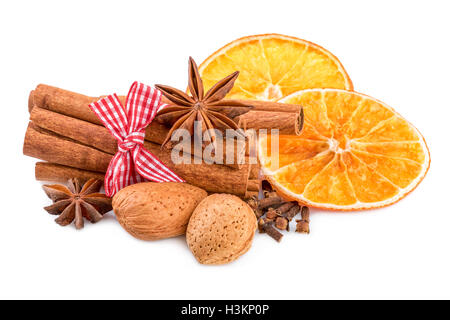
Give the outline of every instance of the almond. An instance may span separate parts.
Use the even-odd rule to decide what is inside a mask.
[[[157,183],[150,182],[146,183],[140,183],[129,186],[121,190],[113,197],[112,204],[114,212],[119,222],[125,230],[138,239],[147,240],[155,240],[178,236],[184,234],[190,217],[195,208],[203,199],[207,197],[207,192],[197,187],[184,183]]]
[[[203,264],[225,264],[233,261],[248,251],[251,246],[257,223],[255,215],[252,209],[246,203],[236,196],[227,194],[213,194],[202,200],[195,210],[190,219],[186,234],[187,243],[191,251],[199,262]]]

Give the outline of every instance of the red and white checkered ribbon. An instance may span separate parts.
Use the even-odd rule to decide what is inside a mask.
[[[157,158],[150,152],[143,147],[145,133],[145,129],[152,121],[161,107],[165,107],[161,103],[161,93],[157,90],[138,82],[134,82],[130,89],[126,99],[126,109],[123,107],[116,94],[110,95],[95,102],[88,105],[96,114],[105,126],[115,138],[118,142],[118,151],[111,161],[105,176],[105,194],[110,197],[123,188],[132,184],[148,180],[158,182],[183,182],[185,181],[168,168]]]

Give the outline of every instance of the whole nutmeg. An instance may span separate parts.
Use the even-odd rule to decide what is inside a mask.
[[[213,194],[204,199],[196,208],[190,219],[186,233],[186,237],[189,248],[199,262],[203,264],[225,264],[233,261],[248,251],[251,246],[257,225],[257,221],[254,212],[246,203],[236,196],[228,194]]]
[[[197,187],[184,183],[157,183],[150,182],[131,185],[121,190],[113,197],[112,204],[114,212],[119,222],[124,229],[136,238],[144,240],[155,240],[178,236],[184,234],[190,217],[195,208],[203,199],[207,197],[207,192]]]

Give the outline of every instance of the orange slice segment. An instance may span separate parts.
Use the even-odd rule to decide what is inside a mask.
[[[310,181],[318,174],[333,160],[335,155],[329,151],[328,153],[320,154],[310,159],[306,159],[295,162],[290,165],[285,166],[273,173],[273,178],[288,189],[291,193],[302,194]]]
[[[263,148],[264,155],[263,160],[265,167],[276,169],[279,167],[283,167],[292,163],[312,158],[322,152],[328,150],[328,142],[324,140],[312,140],[296,137],[298,136],[280,136],[275,140],[279,145],[278,150],[282,150],[282,154],[276,154],[276,159],[278,159],[278,163],[273,163],[272,150],[272,140],[270,134],[265,141],[271,146],[268,148]]]
[[[381,104],[373,100],[360,98],[362,99],[358,107],[351,116],[351,121],[346,122],[343,129],[346,133],[346,134],[355,138],[363,137],[365,135],[372,129],[383,121],[388,119],[394,116],[394,111],[385,107]]]
[[[345,165],[347,169],[347,173],[354,190],[356,198],[363,202],[370,203],[382,201],[386,199],[395,197],[399,193],[400,189],[384,177],[368,167],[365,163],[360,160],[351,153],[344,153],[343,156]]]
[[[235,99],[278,100],[296,91],[311,88],[335,88],[353,90],[353,84],[339,60],[329,52],[316,44],[296,38],[277,34],[266,34],[245,37],[236,40],[224,46],[209,57],[200,65],[199,70],[207,90],[219,80],[237,70],[240,74],[232,90],[226,98]]]
[[[384,156],[402,158],[409,159],[421,163],[425,160],[425,150],[423,150],[423,147],[420,142],[409,141],[393,142],[379,142],[369,143],[353,141],[351,143],[351,148],[355,150],[362,151],[373,154],[386,155]]]
[[[331,162],[326,166],[316,175],[312,178],[306,187],[304,193],[303,192],[304,197],[316,203],[328,203],[339,206],[350,206],[356,204],[357,200],[351,183],[347,175],[347,170],[345,165],[342,160],[342,154],[336,154],[332,162]]]
[[[283,102],[303,105],[305,112],[305,130],[298,136],[274,136],[260,137],[258,153],[261,166],[266,177],[279,192],[288,198],[316,207],[337,210],[352,210],[376,208],[392,204],[406,196],[422,181],[430,165],[430,156],[424,139],[417,129],[387,105],[370,97],[354,92],[336,89],[311,89],[297,92],[281,100]]]
[[[408,159],[390,157],[353,150],[350,152],[357,157],[369,167],[373,169],[376,172],[382,175],[396,185],[402,188],[408,187],[416,178],[420,173],[422,169],[422,164]]]
[[[364,136],[360,138],[356,139],[356,141],[363,142],[381,142],[404,141],[419,141],[419,134],[415,128],[410,125],[406,120],[398,116],[394,116],[381,122],[373,128]]]

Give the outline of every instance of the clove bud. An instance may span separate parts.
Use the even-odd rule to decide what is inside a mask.
[[[274,226],[274,225],[273,221],[268,220],[264,218],[261,218],[258,223],[258,225],[260,233],[266,233],[271,237],[278,242],[280,242],[283,236]]]
[[[309,222],[310,222],[309,217],[310,212],[308,207],[304,206],[303,206],[301,210],[301,220],[296,220],[297,223],[296,228],[296,232],[309,234],[310,233]]]

